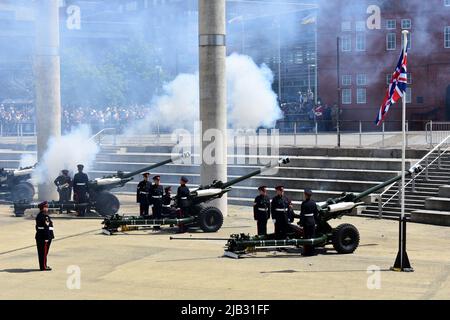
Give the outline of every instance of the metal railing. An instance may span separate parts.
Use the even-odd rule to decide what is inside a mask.
[[[113,145],[116,145],[116,128],[105,128],[101,130],[88,139],[88,141],[94,141],[96,144],[101,145],[102,140],[106,135],[111,134],[113,135]]]
[[[425,127],[426,131],[426,138],[427,142],[432,148],[435,143],[436,143],[443,140],[444,139],[449,135],[450,135],[450,122],[443,122],[429,121],[426,125]]]
[[[425,175],[425,180],[429,182],[429,169],[436,161],[438,165],[438,169],[441,169],[441,159],[443,155],[450,151],[450,135],[445,138],[429,152],[425,156],[412,166],[412,168],[418,168],[419,166],[423,169],[417,174],[413,171],[410,179],[403,187],[405,190],[411,184],[411,191],[415,193],[416,187],[416,179],[424,173]],[[382,216],[383,208],[389,203],[396,197],[398,196],[398,201],[401,202],[401,189],[402,191],[401,181],[392,184],[388,187],[380,194],[377,197],[378,206],[379,214],[379,218],[383,217]],[[398,191],[393,194],[390,198],[383,203],[383,196],[396,185],[398,183]],[[437,156],[431,160],[432,156],[437,150]]]
[[[401,132],[401,121],[387,121],[378,126],[372,121],[352,121],[346,120],[340,121],[340,133],[337,132],[336,121],[318,120],[281,120],[277,122],[276,127],[279,130],[280,136],[294,136],[294,145],[303,142],[302,138],[308,137],[308,144],[316,146],[324,144],[324,140],[327,145],[336,145],[339,139],[337,135],[341,136],[342,145],[346,145],[354,147],[361,147],[375,144],[379,147],[383,147],[398,146],[400,142],[396,138]],[[413,145],[420,145],[424,146],[429,145],[425,136],[426,126],[429,121],[415,120],[409,120],[406,125],[407,137],[406,146],[410,147],[411,137],[423,136],[420,140],[414,139]]]

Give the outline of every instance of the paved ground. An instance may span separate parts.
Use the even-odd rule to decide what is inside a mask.
[[[409,224],[408,253],[416,272],[410,273],[400,273],[387,271],[393,262],[397,251],[397,222],[364,219],[366,218],[347,217],[334,223],[350,222],[358,227],[362,236],[361,245],[353,255],[337,255],[331,249],[318,256],[305,258],[293,253],[259,253],[250,257],[238,260],[221,257],[224,242],[169,241],[170,233],[142,231],[106,237],[100,233],[100,220],[80,220],[54,219],[57,240],[52,245],[48,263],[54,268],[51,272],[36,272],[37,258],[34,243],[34,219],[13,217],[8,206],[0,206],[0,299],[7,299],[335,299],[450,299],[450,228],[414,224]],[[239,207],[230,207],[230,212],[222,229],[216,234],[194,234],[199,237],[225,237],[232,233],[243,232],[254,233],[255,229],[249,208]],[[81,273],[81,289],[68,289],[68,266],[79,266]],[[370,266],[377,266],[382,270],[378,275],[367,271]],[[124,212],[130,212],[135,206],[124,206]],[[380,289],[369,289],[377,286],[376,278],[380,279]]]

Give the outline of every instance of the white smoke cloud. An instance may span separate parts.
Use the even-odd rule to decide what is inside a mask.
[[[249,56],[233,54],[227,58],[228,114],[228,122],[232,128],[249,128],[254,129],[260,126],[272,127],[282,114],[277,102],[277,95],[272,91],[273,73],[266,65],[257,66]],[[199,120],[199,74],[180,74],[175,79],[164,86],[164,94],[154,98],[149,115],[143,120],[139,121],[130,128],[126,134],[133,134],[154,131],[158,123],[161,128],[172,129],[179,128],[192,129],[193,123]]]
[[[66,169],[72,172],[76,170],[76,165],[80,163],[85,165],[85,171],[89,171],[92,167],[99,149],[97,145],[93,140],[89,140],[91,135],[90,129],[86,124],[73,130],[69,134],[59,137],[51,137],[48,143],[48,148],[35,170],[32,178],[38,183],[52,183],[55,178],[59,175],[61,170]]]
[[[19,167],[22,168],[32,166],[36,164],[37,160],[37,158],[36,154],[24,153],[21,157]]]
[[[256,128],[260,126],[272,127],[276,121],[282,117],[282,113],[278,105],[277,96],[272,90],[273,74],[271,70],[264,64],[258,67],[249,56],[233,54],[227,58],[228,101],[228,120],[233,128]]]

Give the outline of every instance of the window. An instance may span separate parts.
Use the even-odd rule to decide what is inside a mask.
[[[350,75],[343,75],[342,78],[342,85],[345,86],[351,86],[352,82],[352,76]]]
[[[404,29],[411,29],[411,19],[402,19],[401,22],[401,28]]]
[[[444,6],[450,6],[450,0],[444,0]]]
[[[391,30],[396,29],[396,20],[386,20],[386,29],[387,29]]]
[[[356,34],[356,51],[365,51],[366,49],[366,37],[365,33],[360,32]]]
[[[341,30],[344,32],[351,31],[351,21],[343,21],[341,24]]]
[[[411,103],[412,99],[412,92],[411,88],[407,88],[406,90],[406,94],[405,99],[406,97],[406,103]]]
[[[396,34],[394,33],[388,33],[386,38],[387,44],[387,50],[395,50],[396,48]]]
[[[366,31],[366,21],[357,21],[356,24],[355,28],[357,29],[355,30],[359,32]]]
[[[392,74],[387,74],[386,77],[386,84],[389,85],[391,81],[392,77]]]
[[[357,91],[357,104],[366,104],[367,100],[367,93],[366,88],[358,88]]]
[[[450,48],[450,26],[446,26],[448,27],[445,27],[444,34],[444,47],[446,48]]]
[[[349,35],[346,35],[341,37],[341,51],[346,52],[351,51],[352,47],[352,43],[351,38]]]
[[[407,73],[407,84],[412,84],[412,74],[411,73]]]
[[[356,81],[358,86],[366,86],[367,84],[367,75],[365,74],[357,74],[357,79]]]
[[[342,104],[351,104],[352,102],[352,94],[351,89],[343,89],[342,92]]]
[[[411,35],[410,31],[407,35],[408,44],[407,45],[408,50],[411,49],[411,42],[412,44],[411,39]],[[403,41],[403,35],[402,37],[402,49],[404,44]]]

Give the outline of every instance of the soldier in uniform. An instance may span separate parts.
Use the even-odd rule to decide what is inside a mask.
[[[138,183],[136,197],[137,195],[137,203],[139,203],[140,209],[140,216],[148,216],[149,214],[149,209],[150,203],[149,194],[151,186],[151,184],[148,180],[149,174],[150,173],[146,172],[142,174],[143,178],[143,180]]]
[[[168,216],[172,216],[175,211],[176,211],[171,205],[172,201],[172,197],[171,190],[172,190],[171,186],[169,186],[164,188],[164,192],[165,192],[162,199],[163,213],[163,215]]]
[[[63,204],[68,202],[71,198],[72,190],[72,180],[67,169],[65,169],[61,171],[61,175],[60,175],[54,180],[54,184],[57,186],[57,190],[59,195],[59,202]],[[62,207],[59,212],[62,213]],[[67,213],[70,213],[70,210],[67,210]]]
[[[183,175],[180,179],[180,185],[177,190],[176,201],[177,201],[177,205],[179,209],[179,218],[183,218],[184,217],[189,216],[189,212],[190,202],[189,200],[190,192],[189,188],[185,185],[190,181],[185,177]],[[177,232],[181,233],[186,232],[186,227],[182,224],[179,225],[179,231]]]
[[[253,207],[254,219],[257,223],[257,234],[265,236],[267,233],[267,222],[270,216],[270,199],[267,195],[267,186],[259,186],[258,190],[260,194],[255,198]]]
[[[53,229],[53,224],[48,214],[48,203],[45,201],[38,205],[40,211],[36,217],[36,227],[35,225],[36,232],[35,236],[38,254],[39,264],[41,271],[48,271],[52,270],[47,264],[47,257],[54,234]]]
[[[301,203],[300,222],[300,226],[302,226],[304,231],[304,239],[310,239],[315,237],[316,222],[318,218],[318,211],[317,206],[315,201],[311,199],[312,197],[312,192],[309,188],[304,190],[305,200]],[[303,255],[314,255],[314,247],[309,245],[304,246],[304,250]]]
[[[85,165],[80,164],[78,166],[77,164],[78,171],[79,172],[74,175],[73,181],[74,201],[79,204],[80,203],[88,203],[89,199],[88,191],[88,183],[89,179],[87,174],[83,172],[84,166]],[[79,216],[84,216],[86,212],[86,207],[82,207],[84,208],[79,208],[78,211]]]
[[[289,223],[293,221],[292,206],[288,198],[284,194],[284,187],[280,185],[276,187],[276,196],[272,199],[271,206],[271,214],[275,227],[275,234],[277,239],[285,239],[289,227]]]
[[[150,193],[149,195],[151,200],[153,217],[155,219],[161,219],[162,217],[162,199],[164,192],[163,186],[161,185],[160,184],[160,177],[161,176],[157,175],[153,177],[153,184],[150,188]]]

